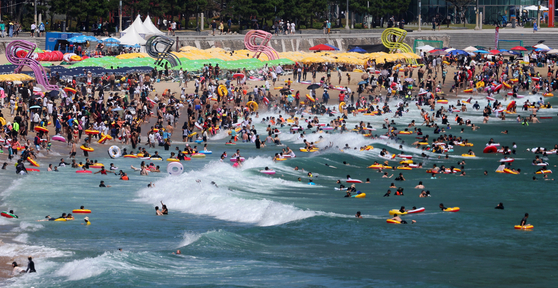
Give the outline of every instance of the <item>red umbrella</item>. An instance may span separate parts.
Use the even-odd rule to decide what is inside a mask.
[[[512,48],[509,50],[522,51],[528,51],[527,49],[521,46],[517,46]]]
[[[331,51],[335,50],[335,49],[327,45],[323,44],[319,44],[319,45],[314,46],[310,48],[309,49],[309,50],[314,51]]]
[[[493,55],[499,54],[503,53],[501,51],[497,50],[490,50],[489,53]]]

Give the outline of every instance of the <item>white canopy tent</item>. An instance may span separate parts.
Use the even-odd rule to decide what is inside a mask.
[[[134,26],[130,26],[127,30],[127,33],[118,40],[120,40],[120,44],[125,45],[136,45],[134,44],[144,45],[146,44],[146,40],[136,31]]]
[[[535,5],[530,5],[532,6],[527,6],[523,7],[523,10],[532,11],[537,11],[538,9],[539,8]],[[547,7],[541,6],[540,11],[548,11],[549,9]]]
[[[122,35],[126,36],[125,35],[129,33],[130,33],[131,29],[134,29],[138,35],[139,34],[143,39],[147,34],[149,34],[145,29],[143,25],[143,23],[140,17],[140,15],[138,15],[132,24],[126,29],[122,31]]]
[[[164,33],[158,29],[157,28],[153,23],[149,15],[145,18],[145,19],[143,23],[143,27],[145,30],[147,35],[164,35]]]

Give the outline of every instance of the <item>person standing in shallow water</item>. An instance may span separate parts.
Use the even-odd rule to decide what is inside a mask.
[[[34,265],[34,261],[33,263],[32,258],[30,255],[28,258],[28,264],[27,268],[25,272],[28,273],[36,273],[35,267]]]

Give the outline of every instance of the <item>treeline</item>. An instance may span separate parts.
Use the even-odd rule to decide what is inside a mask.
[[[133,20],[137,14],[144,16],[149,14],[154,21],[161,19],[171,19],[177,22],[182,29],[194,29],[198,24],[196,16],[203,12],[205,16],[205,27],[213,19],[227,21],[231,19],[234,25],[244,24],[246,26],[257,20],[261,25],[265,24],[272,25],[273,21],[280,19],[293,21],[303,28],[320,28],[324,20],[329,20],[335,24],[344,24],[347,1],[343,0],[336,1],[324,0],[156,0],[122,0],[123,12],[126,20]],[[99,23],[107,23],[113,26],[118,25],[119,5],[120,0],[38,0],[37,13],[42,13],[43,23],[48,24],[46,29],[55,29],[55,23],[65,21],[67,27],[71,27],[75,30],[89,29]],[[410,0],[349,0],[349,19],[362,23],[365,16],[372,17],[377,23],[382,18],[385,22],[389,17],[413,19],[416,15],[410,15],[408,11]],[[33,1],[25,0],[14,0],[22,3],[2,9],[4,21],[11,20],[22,22],[24,27],[33,21],[34,12]]]

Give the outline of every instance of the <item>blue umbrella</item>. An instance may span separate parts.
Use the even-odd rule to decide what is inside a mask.
[[[541,52],[550,51],[550,50],[539,48],[538,48],[533,51],[537,52]]]
[[[113,38],[109,38],[102,40],[102,43],[120,43],[120,40]]]
[[[366,81],[360,81],[359,83],[358,81],[358,85],[361,85],[369,83]]]
[[[85,36],[81,35],[83,36],[77,36],[69,38],[67,41],[71,43],[84,43],[88,41]]]
[[[477,50],[472,53],[475,53],[487,54],[490,52],[483,50]]]
[[[101,41],[96,38],[97,37],[91,36],[84,36],[87,41],[97,42]]]
[[[347,52],[367,53],[365,52],[367,52],[367,51],[357,46]]]
[[[451,51],[447,54],[455,55],[459,54],[460,55],[469,55],[468,52],[461,50],[453,50]]]

